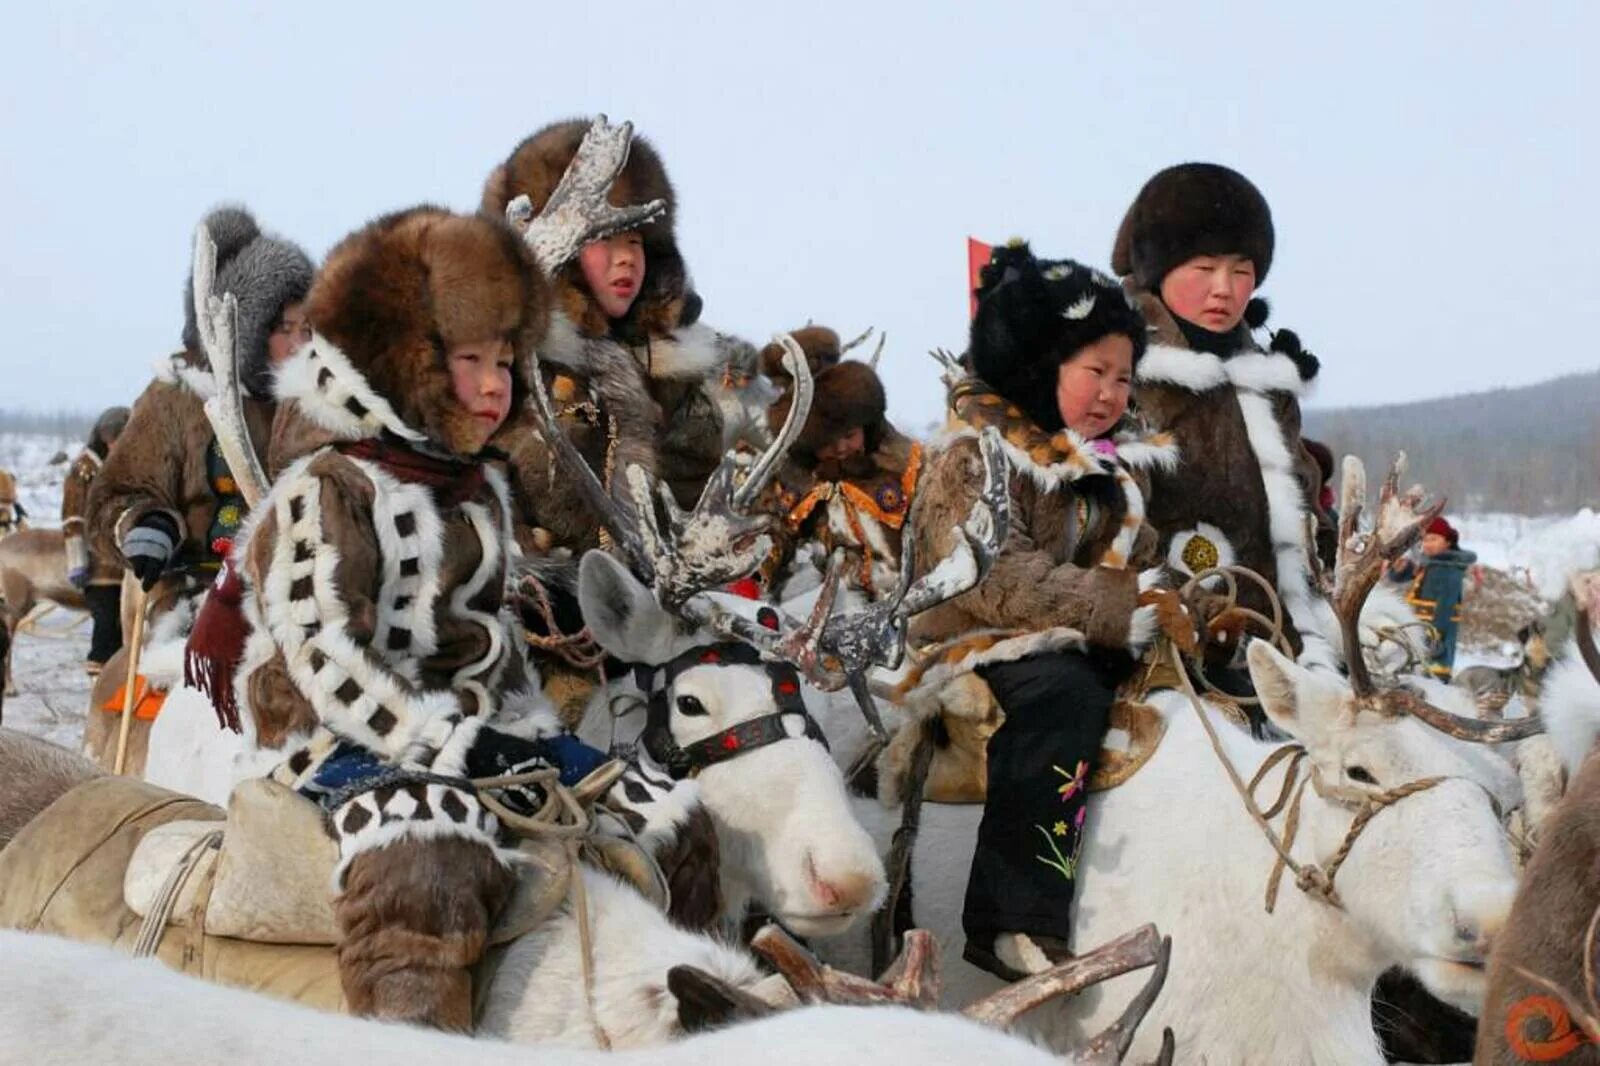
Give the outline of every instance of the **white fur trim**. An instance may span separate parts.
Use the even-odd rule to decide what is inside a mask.
[[[1179,450],[1174,439],[1168,434],[1157,434],[1153,437],[1144,439],[1116,438],[1118,460],[1132,469],[1157,469],[1169,473],[1175,471],[1180,459]]]
[[[1195,392],[1202,392],[1225,385],[1229,379],[1222,359],[1214,354],[1170,346],[1153,344],[1149,346],[1134,372],[1139,383],[1173,384]]]
[[[651,337],[648,351],[643,344],[631,349],[636,367],[653,378],[688,379],[705,379],[720,369],[726,358],[715,331],[705,325],[698,323],[678,330],[666,337]],[[580,374],[591,375],[604,365],[594,357],[591,346],[607,345],[620,351],[625,347],[613,339],[585,337],[567,315],[558,312],[552,315],[550,327],[538,349],[540,359]]]
[[[1277,391],[1300,395],[1305,389],[1306,384],[1300,376],[1298,368],[1291,358],[1281,353],[1244,352],[1231,357],[1223,363],[1230,381],[1238,388],[1262,392]]]
[[[332,813],[330,818],[339,847],[339,859],[333,874],[333,887],[336,892],[342,890],[345,873],[351,860],[360,854],[404,840],[464,839],[485,845],[503,866],[510,867],[512,855],[493,846],[499,827],[498,821],[470,791],[442,784],[428,783],[423,787],[430,814],[419,819],[417,801],[402,788],[389,793],[380,808],[377,791],[365,792],[353,798]],[[446,794],[453,794],[467,808],[464,820],[457,823],[444,812],[442,804]],[[344,828],[346,814],[356,808],[365,811],[369,818],[357,831],[347,832]]]
[[[1128,649],[1136,659],[1147,649],[1159,633],[1159,623],[1156,606],[1152,604],[1136,608],[1130,617],[1129,633],[1127,639]]]
[[[202,400],[208,400],[217,394],[214,378],[210,370],[190,363],[184,354],[179,353],[158,361],[152,367],[156,380],[185,388]]]
[[[1339,629],[1328,601],[1312,588],[1305,519],[1310,506],[1295,475],[1294,463],[1269,397],[1242,387],[1236,393],[1250,444],[1260,467],[1277,570],[1277,588],[1284,607],[1302,637],[1306,664],[1324,664]]]
[[[386,399],[376,393],[361,373],[338,347],[320,334],[314,333],[311,341],[296,351],[275,372],[274,393],[280,401],[293,401],[302,412],[316,424],[341,439],[353,440],[375,437],[385,428],[405,440],[424,441],[424,434],[403,422]],[[349,408],[350,403],[359,404],[364,412],[359,415]]]
[[[1025,451],[1003,437],[999,439],[1012,471],[1028,475],[1043,493],[1054,492],[1063,485],[1087,476],[1106,473],[1108,469],[1104,461],[1072,430],[1061,431],[1067,435],[1074,447],[1074,453],[1061,461],[1042,465],[1033,460]],[[980,434],[974,427],[964,424],[948,431],[944,440],[951,442],[961,439],[978,439]]]
[[[1165,580],[1168,573],[1166,569],[1158,566],[1145,569],[1138,574],[1138,588],[1141,593],[1152,589],[1165,587]]]
[[[285,470],[262,507],[273,507],[277,525],[272,558],[259,590],[266,622],[283,653],[290,676],[329,730],[396,761],[421,738],[424,729],[436,719],[458,719],[461,705],[454,691],[418,689],[409,679],[388,668],[380,650],[356,644],[347,630],[349,613],[335,578],[341,555],[323,530],[321,505],[324,482],[307,472],[309,463],[324,452],[320,449]],[[381,707],[396,719],[382,736],[368,722]],[[352,681],[360,693],[348,703],[337,693]],[[293,596],[297,582],[310,582],[310,595]]]
[[[1040,631],[1023,634],[1002,640],[987,648],[969,654],[954,662],[938,664],[928,670],[919,678],[915,687],[906,694],[905,705],[919,716],[927,717],[930,705],[937,711],[937,697],[940,689],[951,681],[984,665],[1016,661],[1033,655],[1069,649],[1083,651],[1088,650],[1088,642],[1081,631],[1070,627],[1054,627]]]
[[[651,337],[647,348],[643,344],[632,349],[649,377],[659,379],[694,380],[705,378],[720,369],[725,359],[716,332],[704,324],[698,323],[677,330],[667,337]]]

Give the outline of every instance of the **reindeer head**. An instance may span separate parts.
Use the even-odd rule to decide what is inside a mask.
[[[1323,870],[1336,869],[1335,887],[1345,912],[1383,955],[1412,969],[1437,996],[1476,1014],[1486,986],[1483,967],[1491,942],[1507,917],[1515,887],[1514,867],[1499,813],[1520,802],[1520,786],[1508,763],[1491,750],[1453,740],[1415,718],[1368,709],[1361,698],[1331,675],[1299,666],[1261,640],[1248,648],[1249,669],[1263,708],[1273,723],[1304,746],[1311,769],[1301,815],[1300,852]],[[1352,835],[1358,818],[1365,824]]]
[[[662,607],[653,593],[618,561],[600,552],[589,552],[580,563],[579,600],[595,640],[611,654],[634,665],[649,705],[647,726],[641,738],[646,754],[675,775],[695,777],[703,805],[716,821],[723,864],[723,897],[737,913],[754,900],[800,935],[835,935],[876,909],[886,890],[886,874],[870,837],[854,818],[841,774],[801,700],[799,677],[792,668],[764,662],[747,646],[727,642]]]

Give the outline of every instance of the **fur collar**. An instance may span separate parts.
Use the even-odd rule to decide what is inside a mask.
[[[339,348],[318,332],[276,370],[274,393],[281,402],[292,402],[303,416],[337,440],[351,441],[377,437],[385,430],[404,440],[420,443],[428,438],[404,422],[386,399],[375,392],[366,379]]]
[[[153,363],[153,371],[156,380],[166,384],[182,387],[203,401],[212,398],[216,392],[214,378],[208,366],[185,350]]]
[[[1226,358],[1190,348],[1171,313],[1152,293],[1134,292],[1135,297],[1148,323],[1149,345],[1135,372],[1136,383],[1176,386],[1192,392],[1202,392],[1229,384],[1236,388],[1259,392],[1287,392],[1299,396],[1305,391],[1309,378],[1290,355],[1276,351],[1262,351],[1252,339],[1245,348]]]
[[[1083,477],[1113,474],[1119,465],[1140,468],[1176,469],[1179,454],[1173,436],[1164,432],[1151,432],[1141,425],[1118,432],[1114,438],[1118,451],[1115,460],[1099,452],[1094,446],[1068,427],[1051,435],[1038,428],[1018,409],[978,379],[966,378],[952,386],[950,402],[952,422],[947,438],[977,437],[984,428],[996,428],[1012,468],[1027,473],[1046,493]]]
[[[631,348],[610,337],[596,338],[584,336],[568,316],[560,311],[553,314],[549,331],[539,349],[541,359],[589,377],[599,377],[617,369],[616,353],[625,353],[641,373],[660,380],[699,380],[710,376],[728,360],[716,331],[700,323],[678,329],[669,335],[652,337],[649,344]]]

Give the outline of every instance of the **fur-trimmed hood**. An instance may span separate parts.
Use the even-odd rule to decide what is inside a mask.
[[[454,345],[496,338],[508,339],[514,351],[512,411],[520,411],[529,393],[530,354],[543,339],[549,325],[548,290],[524,243],[504,222],[422,206],[382,217],[346,238],[330,253],[307,300],[315,336],[276,372],[278,398],[294,402],[301,416],[333,439],[356,440],[388,433],[414,443],[428,442],[452,452],[462,453],[471,416],[456,399],[445,354]],[[287,453],[274,456],[281,462],[294,457]]]
[[[237,339],[243,362],[242,384],[252,396],[269,399],[271,378],[267,342],[285,306],[305,299],[312,284],[314,268],[307,254],[293,242],[262,232],[252,215],[244,207],[226,206],[213,210],[202,220],[216,248],[216,274],[214,287],[216,294],[232,293],[238,302]],[[183,343],[197,365],[207,366],[196,321],[192,275],[185,285]]]
[[[623,326],[630,335],[658,337],[697,320],[699,301],[692,293],[688,273],[675,238],[676,194],[657,151],[644,137],[634,136],[624,168],[612,184],[608,201],[617,206],[636,205],[659,199],[666,201],[666,210],[659,218],[641,227],[646,263],[644,283]],[[481,204],[484,214],[503,220],[507,205],[518,196],[527,195],[536,214],[543,209],[571,163],[591,123],[590,119],[574,119],[550,124],[521,141],[485,181]],[[576,260],[563,266],[554,281],[556,303],[583,336],[601,337],[612,331],[613,324],[589,291]]]

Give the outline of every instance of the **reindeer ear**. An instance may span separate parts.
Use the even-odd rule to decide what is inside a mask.
[[[677,640],[677,628],[671,616],[659,605],[650,591],[618,560],[601,550],[594,549],[587,552],[580,562],[578,588],[579,603],[585,622],[594,638],[606,652],[627,663],[659,664],[673,657]]]
[[[1247,650],[1248,667],[1255,690],[1264,710],[1274,723],[1292,734],[1298,735],[1305,728],[1300,719],[1296,676],[1301,669],[1264,640],[1255,640],[1250,643]]]

